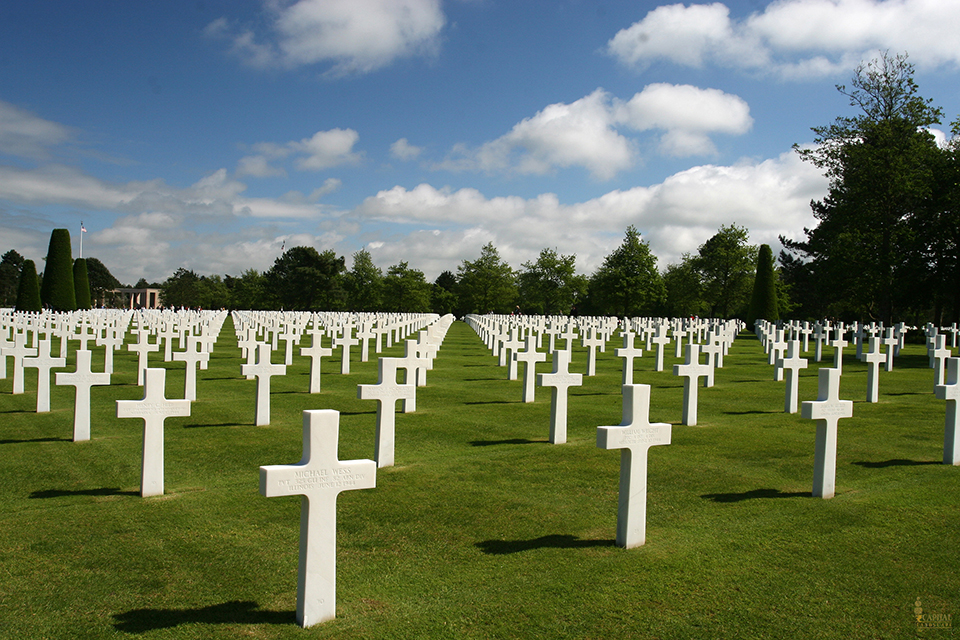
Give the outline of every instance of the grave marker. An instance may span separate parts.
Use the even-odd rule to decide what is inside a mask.
[[[35,357],[27,357],[23,359],[23,367],[38,368],[36,413],[50,412],[50,369],[57,367],[64,367],[66,363],[64,358],[50,356],[50,338],[39,340],[38,353]]]
[[[935,394],[938,399],[947,401],[945,424],[944,447],[943,463],[950,465],[960,465],[960,439],[958,415],[958,401],[960,401],[960,358],[956,357],[947,358],[946,369],[946,379],[945,384],[935,386]]]
[[[275,365],[271,363],[271,346],[266,343],[257,343],[257,363],[253,365],[247,364],[241,365],[242,375],[257,377],[257,390],[255,410],[255,426],[270,425],[270,378],[275,375],[286,375],[286,365]]]
[[[260,467],[260,493],[266,497],[301,495],[301,518],[296,617],[298,624],[307,627],[336,618],[336,501],[339,493],[346,490],[367,489],[376,487],[376,464],[371,460],[354,460],[340,461],[337,456],[339,424],[339,412],[332,410],[304,411],[303,428],[303,455],[299,463],[292,465],[272,465]]]
[[[358,399],[372,399],[378,401],[376,429],[375,460],[379,468],[393,466],[395,455],[395,423],[396,401],[415,398],[416,386],[410,382],[397,384],[397,370],[400,359],[380,357],[378,364],[378,384],[358,385]]]
[[[649,423],[650,385],[624,385],[623,393],[622,423],[618,426],[602,426],[597,428],[597,447],[604,449],[621,449],[621,457],[616,544],[625,548],[632,548],[643,545],[645,540],[647,478],[647,460],[649,447],[657,445],[668,445],[671,441],[671,425],[667,423]]]
[[[539,386],[552,386],[550,437],[550,442],[554,444],[561,444],[566,442],[567,428],[567,399],[569,386],[582,386],[582,374],[569,372],[568,368],[571,360],[571,352],[564,349],[553,352],[553,373],[536,375]]]
[[[87,350],[77,350],[76,355],[76,370],[72,372],[59,372],[55,374],[55,384],[75,386],[74,442],[90,440],[90,390],[93,385],[109,385],[111,374],[106,372],[100,373],[91,372],[91,352]]]
[[[817,421],[815,453],[815,464],[812,496],[827,499],[832,498],[835,494],[837,423],[839,419],[853,417],[853,401],[838,399],[841,373],[837,368],[821,368],[818,373],[818,401],[803,401],[800,415],[805,419],[812,419]]]

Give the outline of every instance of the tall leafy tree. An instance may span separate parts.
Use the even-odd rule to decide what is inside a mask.
[[[594,273],[589,282],[592,310],[606,315],[633,316],[651,315],[662,305],[666,294],[663,280],[657,268],[657,259],[651,252],[647,243],[634,226],[630,225],[626,230],[625,237],[621,245],[605,258],[600,268]]]
[[[703,315],[703,304],[700,276],[695,265],[695,258],[688,253],[684,253],[680,263],[668,265],[663,275],[663,279],[666,291],[665,311],[667,316],[676,317],[686,317]]]
[[[728,318],[737,314],[746,314],[752,290],[757,252],[757,247],[748,244],[748,234],[747,229],[735,225],[721,226],[717,233],[700,246],[694,264],[700,276],[702,296],[707,311],[711,317]]]
[[[389,267],[386,275],[383,280],[384,289],[383,302],[383,310],[405,313],[424,313],[430,311],[431,295],[431,285],[426,280],[422,271],[410,268],[407,262],[402,262]]]
[[[174,308],[182,307],[191,308],[200,306],[200,276],[193,271],[180,267],[161,285],[162,298],[165,305]]]
[[[342,275],[345,270],[345,261],[343,257],[337,257],[331,249],[320,253],[313,247],[298,246],[290,249],[277,259],[266,275],[268,291],[275,301],[275,305],[287,310],[336,311],[342,310],[345,305],[345,293],[343,288]]]
[[[381,310],[384,283],[381,269],[374,264],[370,254],[367,250],[363,249],[353,254],[353,263],[351,269],[344,275],[344,281],[349,311],[370,312]]]
[[[587,283],[586,277],[577,274],[575,269],[576,255],[560,255],[553,249],[543,248],[536,261],[523,263],[518,278],[519,293],[522,300],[525,312],[546,315],[566,315],[585,294]]]
[[[451,271],[447,270],[441,273],[433,283],[431,293],[431,312],[443,315],[454,313],[458,310],[459,300],[456,293],[457,283],[456,277]]]
[[[231,309],[258,310],[268,308],[268,304],[266,289],[266,277],[255,269],[248,269],[238,277],[225,276],[224,281],[229,293],[229,305]]]
[[[86,259],[79,258],[74,261],[73,268],[73,276],[75,291],[76,309],[91,309],[91,294],[88,276]]]
[[[814,148],[796,148],[801,157],[822,169],[829,180],[828,196],[811,204],[818,226],[805,231],[805,241],[784,240],[785,247],[812,263],[809,270],[821,284],[819,291],[828,297],[830,313],[890,321],[916,301],[918,290],[916,276],[925,272],[921,239],[915,223],[930,204],[937,147],[927,127],[940,122],[942,111],[920,96],[907,55],[884,55],[857,67],[850,89],[843,85],[836,87],[859,112],[851,117],[839,117],[832,125],[816,127]]]
[[[19,279],[24,259],[16,250],[9,250],[4,254],[0,260],[0,306],[5,307],[12,307],[16,303]]]
[[[458,268],[458,293],[463,313],[509,313],[514,307],[517,295],[516,277],[514,271],[502,258],[491,242],[481,249],[481,255],[474,261],[463,261]]]
[[[15,307],[17,311],[42,311],[42,306],[40,295],[40,288],[35,263],[31,260],[24,260],[20,274],[16,303]]]
[[[75,287],[73,277],[73,264],[72,251],[69,230],[65,229],[54,229],[51,234],[40,291],[41,303],[52,309],[58,311],[71,311],[77,308]]]

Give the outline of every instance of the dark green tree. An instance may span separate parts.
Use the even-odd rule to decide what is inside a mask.
[[[16,250],[10,250],[5,253],[0,261],[0,307],[11,307],[15,305],[17,297],[19,279],[24,259]]]
[[[663,275],[663,279],[666,291],[665,315],[671,317],[684,317],[699,316],[703,314],[703,305],[700,276],[694,263],[694,259],[690,254],[684,253],[680,263],[668,265]]]
[[[939,151],[927,127],[940,122],[942,111],[918,95],[913,66],[907,62],[907,56],[883,54],[880,58],[858,66],[850,87],[836,87],[859,112],[851,117],[839,117],[833,124],[812,129],[816,135],[814,148],[796,148],[801,157],[823,170],[830,182],[827,197],[811,204],[818,226],[804,231],[805,241],[782,239],[787,249],[811,263],[810,271],[826,299],[828,314],[889,322],[930,294],[916,280],[930,271],[923,262],[922,234],[918,233],[917,222],[931,206],[936,159]]]
[[[42,304],[40,296],[40,290],[35,263],[31,260],[24,260],[21,268],[18,289],[17,298],[15,307],[17,311],[26,311],[37,312],[42,310]]]
[[[753,285],[757,252],[757,247],[748,244],[748,234],[747,229],[735,225],[721,226],[717,233],[700,246],[694,264],[700,276],[702,296],[706,311],[711,317],[728,318],[736,315],[745,316],[747,312]]]
[[[481,248],[481,254],[477,260],[473,261],[464,260],[458,268],[457,287],[461,313],[509,313],[513,310],[517,296],[516,276],[512,268],[502,258],[491,242]]]
[[[111,304],[114,298],[110,292],[114,289],[121,288],[121,283],[114,277],[103,263],[98,259],[94,257],[89,257],[85,259],[87,264],[87,272],[91,295],[91,301],[93,305],[99,306],[105,304]]]
[[[200,276],[193,271],[181,267],[161,285],[162,299],[165,306],[172,308],[191,308],[200,306]]]
[[[260,310],[269,308],[266,279],[264,275],[254,269],[249,269],[238,277],[225,276],[224,281],[229,293],[229,305],[230,309],[253,310]]]
[[[73,270],[73,277],[75,289],[76,309],[91,309],[91,293],[88,276],[87,265],[86,259],[79,258],[74,261]]]
[[[424,313],[430,311],[431,295],[431,286],[426,280],[422,271],[409,268],[407,261],[389,267],[386,275],[383,280],[383,310],[404,313]]]
[[[56,311],[71,311],[77,308],[76,294],[73,277],[73,265],[72,250],[69,231],[65,229],[54,229],[51,234],[40,291],[41,300],[42,304]]]
[[[359,312],[372,312],[381,310],[384,281],[382,271],[373,262],[370,253],[364,249],[353,253],[353,264],[350,270],[343,276],[347,299],[347,306],[349,310]]]
[[[346,302],[342,279],[342,275],[345,270],[345,258],[336,256],[330,249],[321,253],[312,247],[298,246],[288,250],[276,260],[273,266],[266,274],[267,289],[274,302],[274,308],[281,308],[287,310],[334,311],[343,310]]]
[[[518,278],[519,295],[523,303],[524,313],[547,315],[568,315],[570,311],[585,295],[587,287],[587,278],[575,272],[576,255],[561,255],[552,249],[544,248],[536,261],[523,263]]]
[[[764,243],[759,249],[757,261],[756,274],[747,321],[748,328],[752,328],[757,319],[762,319],[775,323],[779,318],[778,297],[776,275],[771,247]]]
[[[630,317],[650,315],[663,305],[666,294],[663,279],[657,269],[657,259],[650,251],[649,246],[634,226],[630,225],[627,229],[623,243],[604,259],[603,263],[590,279],[589,286],[593,313]]]
[[[456,276],[450,271],[445,271],[440,274],[432,285],[431,296],[431,312],[443,315],[456,313],[459,305],[459,300],[456,293],[457,283]]]

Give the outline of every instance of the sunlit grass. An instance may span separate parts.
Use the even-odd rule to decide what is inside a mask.
[[[340,376],[338,355],[324,360],[321,394],[308,394],[308,359],[296,356],[286,376],[272,379],[272,425],[253,427],[255,383],[240,376],[240,352],[228,320],[207,370],[200,373],[192,415],[166,422],[166,495],[145,500],[138,496],[142,421],[116,418],[116,399],[139,399],[134,355],[118,351],[113,386],[93,388],[92,441],[72,443],[73,387],[52,387],[51,413],[35,414],[35,370],[28,370],[26,395],[12,396],[10,378],[0,381],[0,638],[115,638],[133,634],[151,638],[626,638],[899,638],[917,635],[913,606],[919,595],[926,613],[957,613],[960,470],[942,465],[944,403],[933,396],[933,375],[922,347],[910,344],[892,372],[880,374],[880,404],[866,404],[866,366],[846,358],[840,397],[854,400],[854,418],[839,421],[836,498],[827,501],[811,498],[815,424],[783,412],[784,392],[755,339],[745,334],[733,346],[711,389],[700,389],[698,427],[680,426],[682,381],[669,373],[679,360],[667,357],[667,371],[654,373],[652,353],[636,360],[635,382],[652,385],[650,420],[674,423],[672,445],[650,448],[647,545],[628,551],[614,546],[619,453],[596,449],[596,427],[620,423],[620,360],[612,355],[620,339],[611,339],[594,375],[570,390],[568,444],[549,445],[549,390],[538,389],[536,403],[521,403],[521,381],[511,381],[464,323],[453,324],[412,414],[397,414],[396,467],[379,470],[376,489],[341,493],[338,506],[338,618],[305,631],[294,625],[300,500],[259,496],[258,466],[299,461],[303,409],[331,408],[341,411],[339,458],[373,458],[376,402],[357,400],[356,385],[376,382],[376,362],[353,362],[351,375]],[[152,355],[151,365],[168,367],[167,397],[182,396],[183,366]],[[801,371],[800,400],[816,399],[818,365]],[[571,370],[585,371],[585,354],[578,347]],[[940,638],[951,632],[930,630],[923,635]]]

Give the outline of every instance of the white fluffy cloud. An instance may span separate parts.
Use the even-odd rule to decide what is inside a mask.
[[[353,150],[359,138],[359,134],[355,130],[335,128],[327,131],[319,131],[309,138],[280,144],[271,142],[262,142],[252,145],[257,154],[240,158],[236,172],[236,176],[267,177],[286,175],[285,169],[269,164],[295,155],[294,165],[297,169],[307,171],[319,171],[342,165],[354,165],[360,163],[364,154]]]
[[[660,147],[662,152],[675,156],[711,155],[716,150],[708,134],[742,134],[752,126],[748,104],[740,98],[715,89],[702,89],[688,85],[652,84],[625,103],[600,89],[570,104],[553,104],[515,125],[510,132],[475,149],[470,149],[462,145],[455,147],[449,157],[434,168],[453,170],[476,170],[490,172],[515,172],[523,174],[547,174],[558,168],[577,166],[586,168],[596,180],[607,180],[633,165],[638,155],[636,141],[624,135],[620,127],[638,131],[663,130]]]
[[[233,51],[254,67],[289,66],[331,63],[330,73],[337,75],[366,73],[385,66],[399,58],[432,53],[439,47],[439,38],[446,21],[438,0],[301,0],[291,3],[264,1],[272,20],[270,34],[262,40],[250,30],[232,34],[228,20],[221,18],[207,26],[207,34],[230,37]]]
[[[877,50],[908,51],[912,61],[922,67],[933,67],[944,64],[960,65],[960,40],[956,39],[955,28],[960,22],[960,3],[940,0],[784,0],[772,3],[742,19],[733,19],[727,6],[720,3],[687,6],[679,4],[661,6],[651,11],[641,20],[617,33],[608,43],[608,52],[627,65],[642,67],[660,59],[697,68],[709,63],[763,73],[771,72],[785,78],[818,77],[852,69],[861,59],[872,57]]]
[[[474,189],[449,190],[422,184],[410,190],[398,186],[369,197],[348,216],[422,227],[408,235],[382,239],[368,247],[375,260],[385,265],[403,258],[433,277],[443,269],[454,269],[461,259],[475,256],[486,242],[492,242],[515,268],[536,257],[542,247],[555,247],[562,253],[577,253],[579,269],[589,272],[596,268],[606,254],[621,242],[626,226],[635,224],[660,260],[661,268],[680,259],[683,252],[694,251],[722,225],[739,224],[751,232],[751,242],[777,245],[780,233],[795,238],[805,226],[814,226],[809,200],[822,197],[827,185],[820,172],[790,152],[759,163],[746,162],[730,166],[702,165],[673,175],[657,185],[614,191],[581,203],[561,204],[552,193],[529,199],[515,197],[487,198]]]
[[[421,148],[410,144],[406,138],[400,138],[390,146],[390,151],[392,156],[397,159],[403,161],[408,161],[414,159],[420,155],[423,149]]]

